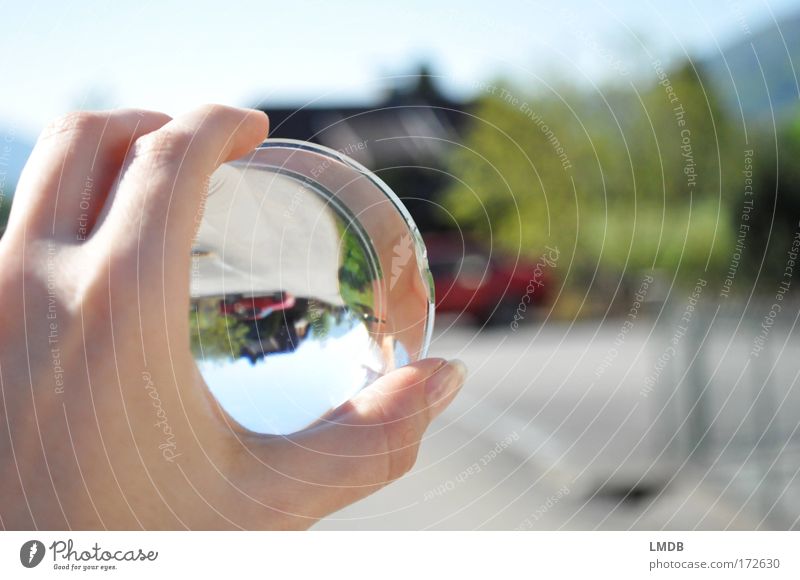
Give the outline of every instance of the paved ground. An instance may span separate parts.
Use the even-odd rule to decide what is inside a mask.
[[[670,337],[642,321],[615,346],[621,322],[533,326],[514,332],[504,329],[479,333],[472,327],[439,325],[430,354],[464,359],[471,370],[469,381],[456,403],[435,423],[425,441],[417,467],[403,480],[319,523],[317,529],[747,529],[776,527],[775,521],[763,518],[773,505],[730,482],[747,471],[762,492],[766,486],[750,456],[737,463],[719,460],[741,447],[729,446],[724,455],[719,441],[730,442],[741,417],[752,419],[732,404],[722,407],[723,397],[741,374],[735,365],[723,365],[729,376],[717,369],[713,401],[705,403],[707,409],[724,411],[715,425],[716,443],[687,462],[687,450],[692,447],[691,421],[677,428],[686,417],[686,393],[677,388],[684,364],[678,357],[665,366],[652,390],[644,394],[644,378],[655,373],[656,363]],[[713,339],[714,349],[741,361],[741,348],[726,348],[723,336]],[[679,352],[692,354],[694,348],[689,335]],[[752,408],[752,397],[738,397],[747,402],[746,409]],[[739,383],[757,384],[751,377]]]

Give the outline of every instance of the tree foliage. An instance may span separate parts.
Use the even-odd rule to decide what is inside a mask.
[[[573,290],[593,279],[596,272],[628,277],[643,270],[659,269],[672,279],[689,280],[723,270],[732,246],[731,199],[740,184],[737,178],[741,163],[732,148],[734,132],[717,99],[690,64],[670,70],[656,68],[656,81],[590,92],[569,86],[530,93],[508,86],[492,86],[476,104],[475,117],[464,143],[450,158],[450,170],[456,179],[445,196],[446,208],[466,230],[523,257],[535,259],[546,245],[557,246],[566,260],[558,274]]]
[[[227,360],[239,358],[242,347],[246,344],[249,330],[248,326],[234,317],[222,314],[219,309],[219,301],[215,299],[202,299],[195,301],[190,312],[190,343],[193,354],[198,358],[209,360]]]

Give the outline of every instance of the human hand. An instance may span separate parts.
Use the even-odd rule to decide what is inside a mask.
[[[41,136],[20,181],[6,232],[0,243],[0,394],[0,522],[5,529],[299,529],[373,492],[412,468],[426,426],[454,397],[464,378],[463,365],[429,358],[390,373],[331,414],[324,423],[287,437],[257,435],[238,429],[209,394],[190,351],[188,319],[191,244],[201,215],[208,177],[220,163],[246,155],[267,136],[268,120],[262,112],[208,105],[174,120],[160,113],[130,110],[72,114],[51,125]]]

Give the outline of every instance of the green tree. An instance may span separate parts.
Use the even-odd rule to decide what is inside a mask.
[[[191,349],[195,357],[208,360],[238,358],[242,348],[247,343],[248,326],[234,317],[222,314],[219,309],[219,299],[200,299],[194,301],[190,313],[190,341]]]
[[[5,231],[8,220],[9,217],[12,199],[9,197],[2,197],[0,200],[0,238]]]
[[[736,164],[732,157],[730,125],[716,99],[689,64],[665,72],[660,84],[652,79],[626,89],[616,87],[590,92],[573,87],[559,87],[532,95],[510,87],[494,87],[474,108],[475,117],[463,145],[453,152],[449,168],[455,179],[445,197],[446,208],[466,230],[527,259],[536,259],[546,245],[558,246],[564,263],[558,267],[560,276],[570,290],[582,292],[597,275],[617,277],[656,267],[684,281],[721,269],[728,258],[732,237],[728,214]]]
[[[761,128],[754,140],[753,151],[753,209],[750,220],[750,226],[743,254],[742,277],[753,281],[757,276],[768,292],[774,292],[776,284],[783,279],[788,258],[787,254],[800,227],[800,167],[797,162],[800,157],[800,113],[796,113],[785,125],[778,129],[777,134],[771,125]],[[739,215],[734,214],[732,219],[737,220]]]
[[[372,307],[374,301],[372,283],[375,278],[375,274],[365,247],[357,233],[354,229],[355,225],[351,224],[346,227],[341,228],[340,241],[340,250],[341,260],[338,275],[341,293],[345,303],[349,305],[361,304]]]

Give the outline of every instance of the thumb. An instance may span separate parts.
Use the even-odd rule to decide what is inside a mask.
[[[453,399],[464,382],[467,368],[458,360],[448,362],[443,359],[425,359],[389,373],[364,390],[316,426],[288,437],[271,439],[265,443],[270,462],[299,486],[307,487],[303,496],[311,505],[306,506],[314,517],[322,517],[372,493],[409,471],[415,462],[423,435],[430,423]]]

